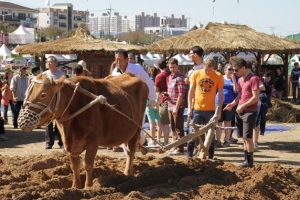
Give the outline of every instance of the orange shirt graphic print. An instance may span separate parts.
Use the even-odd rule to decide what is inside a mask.
[[[200,80],[198,84],[199,86],[199,90],[204,93],[208,93],[211,92],[215,85],[213,80],[209,78],[204,78]]]

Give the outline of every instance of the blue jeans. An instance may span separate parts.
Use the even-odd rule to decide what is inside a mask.
[[[15,108],[13,107],[15,107],[12,101],[13,100],[9,100],[9,105],[4,105],[4,119],[7,123],[8,119],[8,114],[7,116],[8,110],[8,106],[10,105],[11,110],[12,122],[14,120],[14,116]]]

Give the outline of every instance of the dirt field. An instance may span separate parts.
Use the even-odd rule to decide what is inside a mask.
[[[93,187],[88,190],[71,189],[72,173],[69,164],[69,160],[56,143],[51,150],[45,150],[44,135],[44,129],[38,129],[27,134],[18,129],[11,129],[11,125],[6,125],[6,136],[10,139],[6,141],[0,141],[0,199],[20,199],[24,200],[35,199],[113,199],[273,199],[300,199],[300,137],[298,124],[284,124],[295,126],[291,130],[283,132],[276,132],[260,137],[259,151],[255,153],[255,167],[251,169],[241,168],[237,165],[243,161],[243,152],[241,140],[230,147],[216,149],[215,156],[218,160],[212,161],[202,161],[198,159],[189,160],[184,156],[176,156],[170,157],[166,154],[150,153],[143,157],[139,152],[134,162],[135,177],[126,177],[122,175],[125,164],[124,153],[114,153],[108,150],[99,148],[95,163]],[[81,178],[83,183],[86,177],[82,168]]]

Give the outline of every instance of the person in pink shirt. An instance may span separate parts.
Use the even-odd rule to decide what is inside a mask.
[[[241,166],[246,167],[253,167],[253,154],[254,150],[253,137],[253,128],[255,127],[255,123],[257,115],[259,95],[259,84],[260,82],[259,77],[252,73],[251,66],[247,65],[246,61],[241,57],[234,56],[230,58],[230,63],[234,70],[236,75],[240,77],[238,81],[238,95],[232,102],[227,105],[224,109],[230,110],[237,105],[236,112],[236,118],[237,136],[243,138],[244,144],[244,156],[245,160]]]

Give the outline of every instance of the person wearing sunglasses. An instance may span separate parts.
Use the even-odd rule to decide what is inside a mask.
[[[230,64],[226,64],[224,68],[224,76],[223,74],[224,83],[223,92],[224,96],[222,108],[222,112],[221,117],[218,122],[218,126],[222,126],[223,122],[225,127],[231,127],[231,121],[235,114],[236,106],[231,109],[230,111],[228,110],[224,110],[225,107],[230,103],[237,97],[238,91],[236,76],[234,75],[234,71],[232,66]],[[224,143],[222,144],[220,140],[222,132],[222,129],[216,129],[216,141],[215,146],[218,147],[229,147],[231,142],[230,138],[231,133],[231,129],[225,129],[225,134]],[[219,100],[219,93],[217,93],[216,96],[216,102],[215,100],[216,105],[218,104]]]
[[[235,74],[239,77],[238,84],[238,94],[236,98],[223,109],[231,111],[237,104],[236,113],[236,119],[237,135],[239,138],[243,137],[244,147],[244,157],[245,159],[241,166],[244,167],[253,167],[253,154],[254,150],[253,137],[253,131],[255,124],[258,109],[259,91],[259,87],[260,79],[251,71],[251,67],[242,57],[234,56],[230,58],[230,63],[234,70]]]

